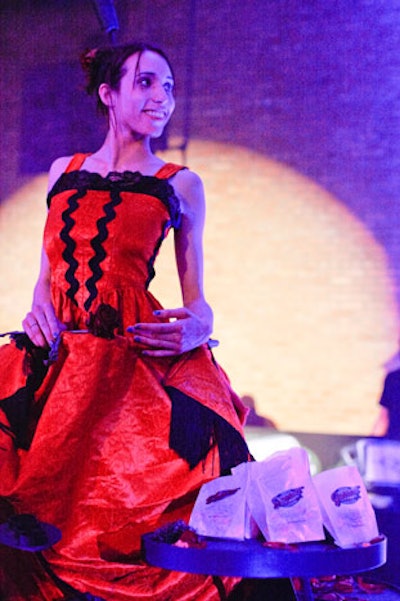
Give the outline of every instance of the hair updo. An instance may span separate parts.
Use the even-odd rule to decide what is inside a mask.
[[[170,62],[167,56],[160,48],[144,43],[139,42],[122,45],[101,47],[85,52],[81,58],[81,64],[86,76],[87,83],[85,88],[88,94],[97,96],[97,109],[104,115],[108,115],[108,109],[102,102],[98,93],[99,88],[102,83],[106,83],[114,90],[118,90],[120,81],[124,74],[123,67],[126,60],[134,54],[139,53],[139,57],[145,51],[151,51],[161,56],[167,63],[173,76],[173,70]]]

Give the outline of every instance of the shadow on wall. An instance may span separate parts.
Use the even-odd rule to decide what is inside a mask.
[[[94,98],[87,96],[84,90],[83,76],[79,64],[74,63],[44,64],[36,65],[24,75],[22,90],[22,107],[19,156],[20,172],[24,175],[37,174],[47,172],[52,161],[59,156],[71,154],[78,151],[88,152],[99,147],[103,140],[106,127],[102,117],[96,114]]]

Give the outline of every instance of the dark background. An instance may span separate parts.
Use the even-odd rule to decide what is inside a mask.
[[[260,0],[256,1],[164,0],[114,0],[119,24],[117,42],[139,39],[160,44],[170,56],[177,72],[179,107],[170,128],[170,134],[187,135],[245,146],[291,166],[317,182],[339,199],[368,227],[387,252],[399,291],[400,245],[398,231],[400,222],[398,173],[400,160],[400,71],[400,4],[395,0]],[[78,61],[81,50],[108,42],[109,36],[101,27],[94,1],[86,0],[3,0],[0,7],[1,31],[1,159],[0,194],[3,199],[32,174],[47,171],[52,160],[60,155],[80,150],[93,150],[102,139],[103,123],[96,115],[91,100],[82,92],[83,80]]]

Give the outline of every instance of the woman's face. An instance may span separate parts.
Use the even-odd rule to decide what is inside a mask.
[[[170,69],[165,59],[157,53],[150,51],[144,51],[140,56],[139,53],[130,56],[125,62],[123,68],[123,75],[120,81],[119,89],[110,91],[112,103],[110,109],[110,121],[118,130],[135,137],[160,137],[175,108],[174,91],[174,80]]]

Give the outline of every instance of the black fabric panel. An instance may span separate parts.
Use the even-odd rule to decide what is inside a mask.
[[[218,447],[220,459],[220,474],[228,473],[231,468],[241,463],[249,460],[249,451],[246,443],[239,432],[220,416],[194,399],[173,387],[166,387],[166,391],[170,397],[172,405],[171,414],[170,439],[169,443],[171,448],[187,461],[191,469],[204,459],[214,444]]]

